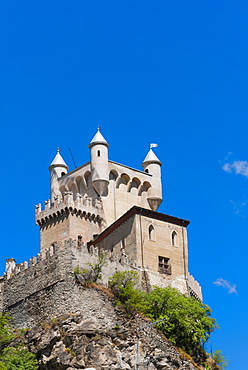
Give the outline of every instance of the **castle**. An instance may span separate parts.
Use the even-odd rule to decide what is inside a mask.
[[[36,207],[36,222],[40,229],[40,254],[18,265],[13,258],[6,261],[6,271],[0,282],[0,305],[2,310],[10,312],[16,325],[31,327],[36,321],[68,312],[85,311],[85,302],[78,302],[82,287],[75,282],[74,269],[78,266],[85,268],[97,259],[100,252],[105,251],[108,263],[102,270],[102,283],[107,284],[108,278],[117,271],[134,270],[139,272],[144,290],[154,285],[164,286],[171,285],[187,295],[202,299],[200,286],[188,272],[188,256],[187,227],[190,221],[157,212],[158,208],[162,201],[161,163],[151,147],[142,164],[142,171],[108,160],[108,144],[99,129],[89,144],[90,154],[90,161],[68,173],[68,167],[58,150],[54,159],[49,167],[50,175],[50,200],[46,200],[44,210],[40,204]]]

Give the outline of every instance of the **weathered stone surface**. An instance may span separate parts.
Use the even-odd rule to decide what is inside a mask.
[[[136,368],[137,360],[137,343],[139,350],[139,370],[197,370],[196,366],[187,359],[180,355],[177,349],[158,332],[155,328],[151,326],[141,330],[148,323],[138,315],[132,318],[127,318],[111,299],[98,288],[84,289],[83,302],[78,301],[79,305],[84,303],[85,313],[79,312],[51,318],[47,321],[39,324],[26,332],[25,339],[28,348],[37,355],[40,363],[40,370],[78,370],[88,368],[99,370],[109,369],[118,370],[124,369],[129,370]],[[91,297],[88,301],[84,300],[86,296]]]

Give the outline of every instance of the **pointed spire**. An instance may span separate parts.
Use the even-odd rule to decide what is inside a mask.
[[[98,128],[97,132],[91,141],[89,145],[89,149],[90,148],[94,145],[99,144],[107,145],[105,146],[109,147],[109,145],[103,136],[100,131],[100,126],[98,126]]]
[[[60,148],[58,148],[57,151],[57,153],[49,167],[49,169],[56,167],[63,167],[67,169],[68,171],[68,167],[67,165],[63,159],[60,153]]]
[[[161,165],[163,164],[161,162],[153,151],[151,147],[150,149],[144,160],[142,164],[143,167],[144,164],[151,163],[157,163]]]

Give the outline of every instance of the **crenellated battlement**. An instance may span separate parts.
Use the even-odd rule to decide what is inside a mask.
[[[116,271],[136,270],[140,275],[141,282],[145,279],[147,285],[152,285],[165,286],[171,284],[179,290],[183,283],[181,276],[170,282],[170,280],[153,272],[148,266],[142,267],[138,260],[134,260],[128,257],[122,249],[117,254],[111,251],[101,250],[98,247],[70,239],[63,242],[49,246],[42,254],[38,254],[27,261],[17,264],[13,258],[6,260],[6,271],[3,277],[0,281],[0,308],[4,311],[9,311],[17,327],[27,326],[31,327],[36,323],[38,319],[42,321],[47,317],[51,317],[68,312],[76,312],[81,309],[78,304],[78,298],[80,295],[80,287],[77,286],[74,273],[75,268],[78,266],[82,269],[89,269],[90,265],[98,262],[99,253],[105,252],[106,264],[102,270],[102,283],[107,286],[108,280]],[[192,295],[199,299],[201,295],[198,283],[189,276],[189,284]]]
[[[78,193],[76,195],[76,199],[73,199],[73,192],[64,192],[62,197],[56,196],[53,203],[50,202],[50,199],[44,202],[44,209],[41,208],[41,204],[39,204],[35,207],[36,209],[36,222],[39,226],[43,225],[64,215],[69,213],[89,219],[99,223],[103,220],[103,213],[102,204],[101,200],[97,199],[93,200],[86,195],[84,196]]]
[[[4,275],[2,280],[10,280],[25,271],[28,273],[34,268],[38,267],[40,265],[47,266],[55,260],[62,260],[67,255],[71,256],[71,252],[75,256],[78,261],[77,264],[84,265],[84,261],[89,262],[93,259],[98,257],[100,253],[105,253],[106,262],[109,263],[114,262],[119,263],[123,266],[124,265],[137,269],[142,268],[134,261],[130,260],[127,256],[122,253],[121,255],[108,252],[100,250],[92,245],[82,244],[75,240],[70,239],[63,242],[65,243],[60,243],[49,246],[51,247],[46,248],[45,253],[41,254],[39,253],[36,255],[21,263],[17,264],[16,263],[15,259],[11,258],[6,260],[6,266]]]

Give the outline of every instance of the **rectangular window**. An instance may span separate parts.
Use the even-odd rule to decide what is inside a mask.
[[[158,269],[160,273],[169,274],[169,275],[171,274],[171,270],[170,259],[165,257],[159,256],[158,257]]]

